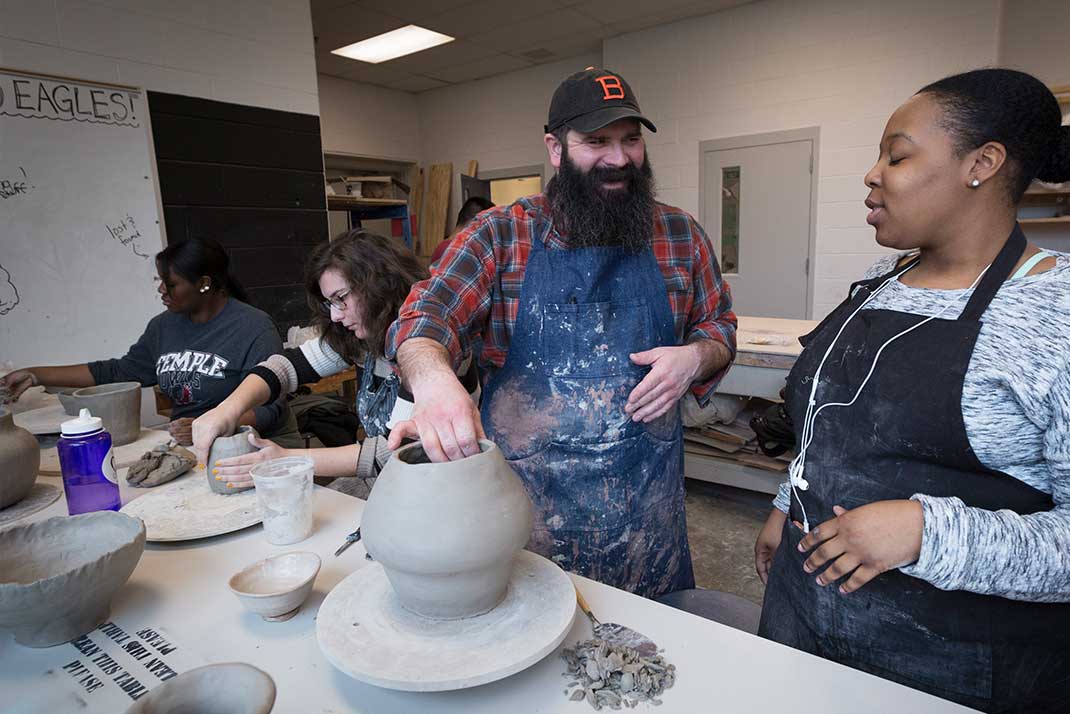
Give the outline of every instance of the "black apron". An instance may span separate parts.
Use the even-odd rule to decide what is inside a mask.
[[[852,406],[826,408],[817,418],[806,460],[807,491],[797,491],[771,569],[759,635],[984,711],[1070,712],[1070,604],[1040,604],[960,591],[944,591],[898,570],[887,571],[849,595],[838,594],[839,581],[821,588],[801,567],[808,556],[796,548],[803,535],[790,521],[803,521],[798,499],[803,502],[811,527],[833,517],[833,504],[849,509],[877,501],[909,498],[916,493],[937,497],[956,496],[972,507],[1028,514],[1053,509],[1052,497],[1010,476],[983,466],[970,446],[961,410],[963,383],[981,325],[980,318],[1026,248],[1025,239],[1017,225],[999,255],[980,281],[959,319],[934,319],[888,345],[863,392]],[[849,322],[823,366],[816,403],[849,401],[868,373],[878,349],[889,339],[925,319],[922,315],[866,308]],[[879,286],[903,271],[898,268],[887,275],[856,284],[859,289],[802,339],[805,349],[789,375],[785,399],[800,439],[813,376],[822,357],[849,315]]]

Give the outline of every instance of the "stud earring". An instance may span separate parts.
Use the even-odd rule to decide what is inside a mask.
[[[202,286],[199,290],[200,293],[205,293],[210,289],[209,286]]]
[[[980,186],[981,185],[981,181],[979,179],[975,178],[969,183],[972,188],[976,188]]]

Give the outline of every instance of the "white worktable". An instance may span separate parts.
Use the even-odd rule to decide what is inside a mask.
[[[313,537],[293,546],[270,546],[260,525],[226,536],[175,544],[149,544],[133,576],[113,602],[111,621],[127,629],[153,626],[165,628],[182,645],[197,651],[206,662],[246,661],[270,673],[279,689],[274,714],[338,714],[345,712],[385,714],[554,712],[582,714],[593,710],[585,703],[570,702],[564,694],[563,664],[556,652],[527,670],[497,682],[467,690],[437,693],[410,693],[385,690],[361,683],[335,670],[319,651],[315,633],[315,613],[330,589],[366,562],[359,542],[336,559],[331,553],[359,523],[364,502],[317,486],[314,493],[316,524]],[[577,576],[573,579],[602,620],[625,623],[652,637],[678,669],[677,684],[663,695],[663,706],[641,705],[636,711],[689,714],[796,711],[800,702],[819,702],[823,714],[933,713],[970,711],[944,701]],[[230,574],[265,556],[289,550],[310,550],[324,560],[313,594],[293,620],[269,624],[244,611],[226,586]],[[74,651],[70,644],[41,650],[18,646],[10,635],[0,632],[0,713],[5,714],[27,697],[43,670],[64,665]],[[580,614],[564,645],[590,637],[589,624]],[[30,519],[67,514],[63,499]],[[123,486],[124,501],[142,492]]]

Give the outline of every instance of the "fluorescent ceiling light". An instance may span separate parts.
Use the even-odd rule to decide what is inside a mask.
[[[376,64],[421,51],[453,41],[454,37],[439,33],[414,25],[410,25],[334,50],[331,53],[366,62]]]

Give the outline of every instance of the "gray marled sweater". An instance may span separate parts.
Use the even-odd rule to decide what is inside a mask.
[[[1070,255],[1060,253],[1052,271],[1006,281],[982,317],[983,324],[963,384],[962,408],[968,439],[982,465],[1008,474],[1052,496],[1056,508],[1048,512],[1027,515],[968,507],[959,499],[913,495],[924,507],[923,542],[918,562],[901,570],[945,590],[961,590],[1031,601],[1070,601]],[[911,288],[895,280],[865,308],[886,309],[929,316],[940,312],[950,301],[958,304],[943,316],[958,316],[972,291]],[[894,268],[898,256],[888,255],[870,267],[865,278],[880,276]],[[787,485],[783,483],[774,505],[786,512],[789,503]]]

